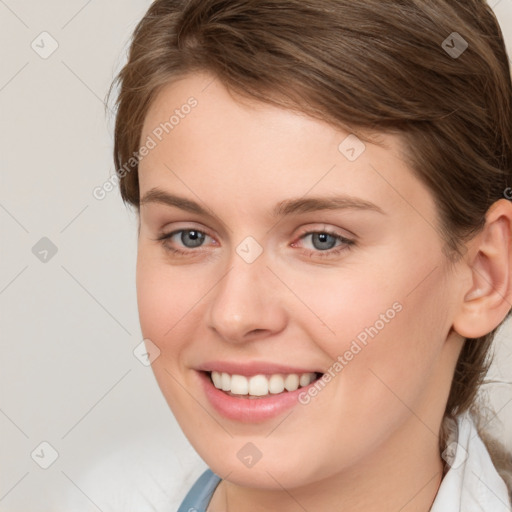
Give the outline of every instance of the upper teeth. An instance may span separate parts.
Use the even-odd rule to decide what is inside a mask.
[[[223,372],[212,371],[211,376],[215,388],[238,395],[266,396],[270,393],[275,394],[283,392],[286,388],[287,391],[295,391],[300,387],[307,386],[316,379],[316,373],[292,374],[275,374],[268,377],[261,374],[250,377],[249,378],[241,375],[233,375]]]

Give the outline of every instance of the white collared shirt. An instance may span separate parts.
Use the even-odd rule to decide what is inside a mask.
[[[511,500],[505,483],[493,465],[489,452],[479,435],[473,419],[469,412],[457,417],[456,431],[448,438],[447,449],[444,453],[450,468],[443,479],[430,512],[512,512]]]

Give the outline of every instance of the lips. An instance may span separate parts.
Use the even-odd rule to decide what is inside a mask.
[[[309,368],[298,366],[291,366],[272,363],[255,362],[251,363],[223,362],[207,362],[196,369],[204,392],[208,400],[218,414],[228,419],[244,423],[256,423],[265,421],[281,414],[299,404],[299,397],[301,393],[307,393],[308,389],[315,384],[322,373]],[[292,392],[285,389],[278,393],[268,392],[259,396],[252,396],[248,394],[236,394],[217,388],[211,378],[214,372],[218,375],[239,376],[250,381],[255,376],[258,380],[269,379],[278,374],[285,378],[289,376],[310,375],[309,383],[303,382],[304,386],[296,388],[292,386]]]

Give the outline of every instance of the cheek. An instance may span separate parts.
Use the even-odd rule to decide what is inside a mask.
[[[344,363],[340,381],[339,394],[341,402],[349,403],[352,411],[358,416],[372,422],[379,416],[393,422],[403,414],[408,414],[408,407],[420,407],[424,398],[436,385],[434,380],[449,326],[444,281],[439,269],[433,273],[414,290],[414,283],[418,283],[434,267],[430,267],[425,273],[422,269],[408,274],[404,271],[402,277],[393,281],[393,289],[384,293],[377,288],[363,300],[345,301],[343,316],[348,326],[347,336],[341,334],[339,342],[332,356],[342,355]],[[343,321],[337,321],[336,330],[343,334]]]
[[[302,308],[306,319],[302,325],[333,359],[349,348],[354,339],[363,347],[371,346],[372,341],[386,340],[386,351],[401,352],[408,347],[412,349],[410,355],[413,359],[424,349],[430,348],[422,342],[439,330],[440,324],[447,319],[444,273],[443,275],[441,255],[432,250],[429,258],[425,256],[426,248],[415,244],[401,244],[395,240],[393,244],[382,245],[378,250],[358,253],[337,269],[333,268],[302,272],[299,279],[288,270],[283,269],[284,279],[294,283],[294,292],[307,306],[308,311],[297,302],[296,313]],[[301,317],[295,313],[294,322]]]
[[[385,406],[403,408],[402,400],[406,403],[416,402],[426,387],[436,365],[449,329],[446,287],[438,256],[434,254],[430,260],[420,259],[403,246],[400,259],[396,257],[397,251],[386,251],[371,264],[362,264],[356,268],[340,268],[339,272],[309,273],[301,280],[296,280],[294,292],[306,302],[309,310],[297,315],[302,305],[298,303],[294,321],[301,321],[301,327],[332,362],[329,368],[334,376],[332,381],[341,405],[340,411],[360,407],[359,415],[370,417],[370,410],[383,410]]]
[[[194,409],[194,402],[190,400],[190,396],[184,391],[182,373],[182,355],[193,335],[194,326],[189,320],[196,310],[192,307],[198,302],[200,292],[197,286],[191,285],[186,271],[181,267],[172,267],[164,262],[157,252],[140,244],[138,251],[136,277],[139,320],[143,337],[152,341],[160,351],[159,357],[154,360],[151,367],[160,388],[169,406],[177,416],[184,429],[188,428],[186,422],[189,417],[197,418],[199,412]]]
[[[292,283],[293,294],[298,298],[288,302],[291,323],[300,323],[301,327],[318,346],[334,360],[349,349],[352,340],[357,339],[363,344],[368,341],[375,330],[370,327],[376,325],[378,331],[385,330],[398,314],[397,310],[401,309],[400,303],[402,298],[400,279],[392,275],[393,267],[389,270],[382,259],[375,258],[379,263],[368,264],[351,260],[337,268],[305,269],[280,269],[280,276],[285,283]]]
[[[176,351],[180,349],[180,340],[184,337],[176,335],[186,323],[187,316],[193,312],[193,307],[199,300],[204,291],[201,293],[202,286],[198,286],[191,272],[184,270],[184,267],[173,267],[164,263],[159,252],[140,245],[138,249],[136,279],[137,297],[140,325],[144,337],[152,340],[160,349],[165,357],[168,350]]]

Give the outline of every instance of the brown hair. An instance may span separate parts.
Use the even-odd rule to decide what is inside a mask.
[[[119,84],[114,154],[123,201],[139,208],[138,160],[132,156],[138,151],[142,128],[149,106],[162,86],[193,71],[208,71],[240,95],[309,114],[350,130],[364,139],[366,134],[379,131],[399,134],[405,143],[407,160],[414,174],[425,184],[434,197],[439,217],[439,234],[444,240],[445,253],[452,263],[461,258],[465,245],[485,224],[485,215],[492,203],[501,198],[512,183],[512,88],[510,70],[502,33],[494,14],[484,0],[399,0],[229,0],[156,0],[135,29],[127,63],[113,84]],[[478,339],[466,339],[457,364],[445,412],[445,419],[473,408],[490,362],[490,349],[498,327]],[[493,461],[506,480],[512,468],[512,457],[494,442],[487,441]],[[440,441],[443,446],[447,436],[442,427]]]

